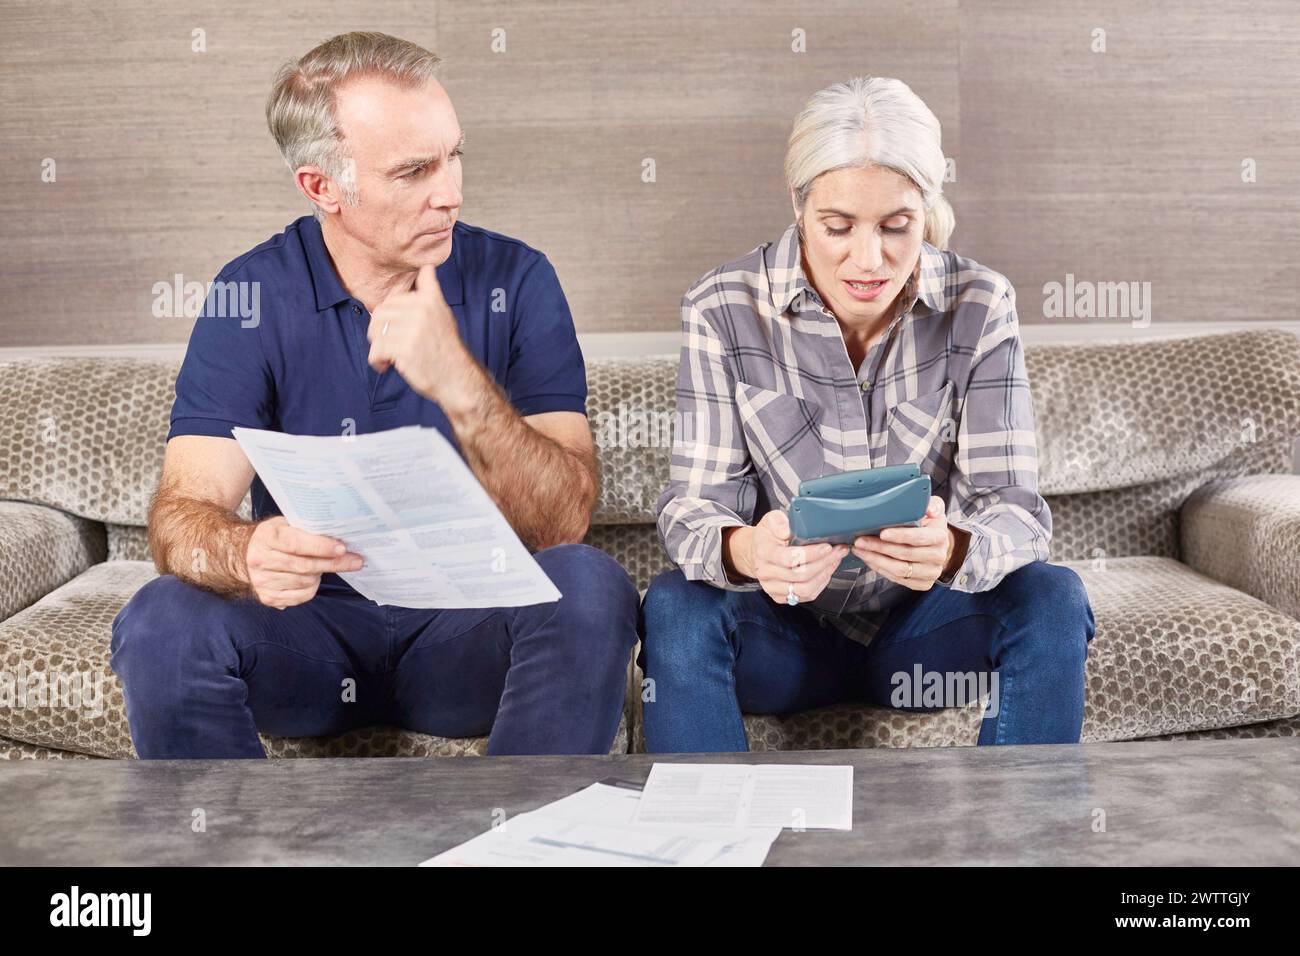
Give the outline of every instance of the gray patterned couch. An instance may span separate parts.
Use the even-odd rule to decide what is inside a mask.
[[[1300,432],[1300,340],[1286,331],[1263,330],[1185,338],[1026,348],[1041,455],[1041,490],[1054,511],[1053,559],[1079,571],[1092,599],[1098,627],[1087,664],[1085,742],[1161,737],[1300,735],[1300,476],[1290,473],[1292,441]],[[160,468],[177,363],[157,360],[56,358],[0,362],[0,583],[0,757],[132,757],[119,684],[107,666],[111,620],[134,591],[154,575],[143,527]],[[666,563],[653,526],[653,503],[665,484],[676,362],[669,356],[589,362],[591,421],[601,448],[605,487],[588,541],[618,557],[642,588]],[[978,735],[979,705],[925,714],[845,705],[801,714],[746,718],[752,749],[973,745]],[[272,756],[473,754],[481,752],[484,740],[447,740],[386,727],[324,739],[263,739]],[[627,705],[614,750],[641,749],[639,674],[630,668]]]

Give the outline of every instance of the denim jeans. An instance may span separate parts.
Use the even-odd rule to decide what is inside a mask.
[[[488,754],[608,753],[624,704],[628,660],[636,638],[637,591],[622,567],[608,555],[584,545],[564,545],[537,552],[537,561],[563,595],[559,602],[501,609],[429,610],[376,605],[347,588],[322,589],[309,602],[281,611],[248,599],[228,600],[166,574],[146,584],[117,616],[113,625],[111,666],[124,685],[128,723],[137,752],[144,758],[265,757],[258,733],[289,737],[333,735],[372,724],[388,724],[445,738],[489,735]]]
[[[643,694],[644,732],[649,753],[747,751],[742,714],[783,715],[849,701],[917,712],[972,702],[977,695],[926,694],[925,687],[982,688],[990,694],[978,739],[979,745],[1078,742],[1083,720],[1085,662],[1096,622],[1079,574],[1063,566],[1034,561],[1010,573],[993,589],[970,594],[939,586],[911,593],[886,613],[885,623],[868,646],[851,640],[806,607],[778,604],[762,591],[737,592],[687,580],[680,571],[665,572],[653,582],[643,601],[640,622],[643,643],[639,661],[650,683]]]

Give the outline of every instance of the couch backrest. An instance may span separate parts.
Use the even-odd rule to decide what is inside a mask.
[[[1200,484],[1218,477],[1289,470],[1292,444],[1300,431],[1300,338],[1283,330],[1262,330],[1181,338],[1080,344],[1038,344],[1025,347],[1026,367],[1031,384],[1040,457],[1040,489],[1048,500],[1078,499],[1059,510],[1085,524],[1117,523],[1128,510],[1181,501]],[[600,519],[611,524],[654,520],[653,506],[668,477],[668,448],[664,441],[674,406],[676,356],[589,362],[590,416],[605,467]],[[1106,538],[1101,527],[1080,529],[1091,541]],[[1112,506],[1107,514],[1093,504],[1104,500]],[[1142,539],[1152,542],[1164,535],[1148,534]]]
[[[1197,486],[1220,477],[1289,470],[1291,444],[1300,431],[1300,339],[1287,331],[1269,329],[1193,337],[1084,344],[1040,344],[1025,347],[1040,451],[1040,489],[1054,509],[1054,558],[1084,557],[1100,549],[1108,553],[1176,553],[1176,508]],[[0,450],[0,497],[42,503],[110,524],[143,526],[160,471],[178,362],[156,359],[59,357],[0,362]],[[590,360],[588,413],[600,449],[604,478],[596,525],[653,522],[655,501],[666,484],[673,423],[676,357]]]

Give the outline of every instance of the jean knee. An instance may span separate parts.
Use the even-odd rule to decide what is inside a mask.
[[[1036,618],[1046,621],[1050,626],[1031,628],[1028,633],[1039,638],[1058,653],[1071,652],[1081,661],[1087,657],[1088,645],[1095,633],[1095,621],[1086,587],[1080,575],[1074,570],[1063,565],[1039,561],[1020,567],[1003,581],[1013,605],[1031,607]],[[1063,644],[1062,640],[1075,634],[1079,636],[1077,644]]]
[[[161,575],[141,587],[115,617],[112,628],[110,664],[114,672],[124,677],[121,668],[138,661],[148,670],[153,670],[169,661],[185,659],[194,653],[198,646],[222,630],[221,624],[231,607],[227,600],[171,575]],[[232,644],[228,652],[233,659],[234,653]]]
[[[1094,628],[1090,599],[1085,585],[1080,575],[1074,569],[1061,565],[1044,564],[1049,570],[1046,589],[1051,596],[1051,601],[1063,614],[1071,619],[1085,621],[1087,640],[1092,639]]]
[[[598,652],[611,649],[627,655],[636,641],[635,619],[639,595],[628,573],[618,561],[599,549],[583,544],[566,544],[545,549],[534,555],[539,565],[563,596],[555,612],[565,621],[566,632],[585,647]]]
[[[688,580],[679,569],[662,572],[651,583],[643,600],[640,615],[643,646],[652,652],[658,665],[670,665],[675,669],[690,669],[695,663],[704,659],[714,650],[704,636],[711,632],[710,624],[722,622],[725,612],[728,593],[705,582]]]

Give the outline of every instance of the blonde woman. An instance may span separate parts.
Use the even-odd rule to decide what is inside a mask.
[[[1003,275],[946,249],[954,216],[941,191],[945,165],[938,120],[899,79],[859,78],[815,93],[795,122],[784,164],[795,220],[780,238],[706,274],[685,294],[677,411],[684,427],[673,449],[670,483],[658,502],[658,530],[676,569],[656,578],[643,601],[641,663],[656,690],[645,706],[645,737],[650,752],[713,752],[747,750],[742,713],[785,714],[850,700],[911,710],[962,705],[987,696],[979,744],[1078,742],[1083,715],[1084,665],[1095,627],[1086,591],[1075,571],[1048,563],[1051,511],[1037,490],[1037,444],[1012,287]],[[920,527],[888,528],[845,545],[791,546],[786,509],[802,481],[838,472],[910,463],[931,477],[932,498]]]

